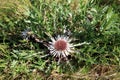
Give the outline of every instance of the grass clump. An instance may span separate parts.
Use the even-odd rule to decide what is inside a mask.
[[[1,0],[0,7],[0,19],[5,21],[14,20],[18,20],[28,16],[29,14],[30,1],[28,0],[11,0],[13,1],[9,0]]]

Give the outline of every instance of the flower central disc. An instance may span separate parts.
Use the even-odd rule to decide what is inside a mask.
[[[54,45],[55,49],[59,51],[62,51],[66,49],[67,47],[67,42],[65,40],[61,39],[59,40],[57,40]]]

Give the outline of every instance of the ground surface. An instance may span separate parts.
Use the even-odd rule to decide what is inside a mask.
[[[16,0],[0,0],[0,80],[120,80],[120,0],[53,0],[55,1],[49,0]],[[77,44],[84,42],[90,43],[91,44],[75,47],[76,52],[67,57],[69,61],[63,60],[65,59],[61,60],[60,64],[58,66],[57,59],[52,56],[42,57],[49,53],[48,48],[43,44],[47,44],[50,40],[50,36],[47,35],[56,36],[63,33],[65,29],[70,31],[70,37],[75,40],[70,43]],[[22,35],[23,31],[27,31],[31,31],[26,35]],[[38,43],[39,40],[43,43]]]

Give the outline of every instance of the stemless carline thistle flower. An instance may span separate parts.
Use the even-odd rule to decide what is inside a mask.
[[[50,54],[51,54],[55,57],[62,58],[66,58],[69,54],[70,56],[70,53],[74,52],[74,45],[70,43],[72,40],[73,39],[71,39],[67,36],[62,35],[59,35],[55,38],[51,37],[51,41],[53,42],[49,42],[48,50],[49,49],[50,50]]]

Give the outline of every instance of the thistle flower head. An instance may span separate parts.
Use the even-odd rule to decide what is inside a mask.
[[[48,43],[50,43],[48,47],[49,51],[50,49],[50,54],[51,54],[55,57],[62,58],[66,57],[65,58],[69,55],[70,55],[70,53],[74,52],[74,45],[70,43],[72,39],[71,40],[68,36],[60,35],[59,35],[55,38],[51,37],[51,41],[53,41]]]
[[[22,39],[29,40],[31,34],[33,34],[32,30],[31,32],[30,29],[25,29],[27,30],[22,31],[21,36],[24,38]]]

